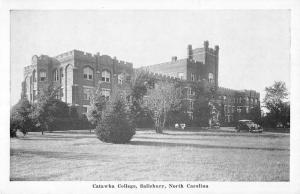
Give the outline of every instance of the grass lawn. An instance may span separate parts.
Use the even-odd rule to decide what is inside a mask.
[[[241,133],[236,133],[228,131],[204,131],[198,132],[176,131],[165,131],[166,134],[158,134],[150,130],[143,130],[136,133],[130,144],[113,144],[103,143],[88,131],[70,131],[47,133],[43,135],[39,133],[30,133],[26,136],[11,140],[10,179],[20,181],[26,180],[30,181],[59,180],[78,180],[111,181],[119,180],[134,181],[289,181],[289,173],[290,139],[289,134],[265,132],[261,134]]]

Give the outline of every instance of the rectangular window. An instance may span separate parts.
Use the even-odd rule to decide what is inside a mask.
[[[195,74],[192,73],[191,76],[191,81],[195,81]]]
[[[191,88],[189,87],[187,87],[187,94],[189,95],[193,95],[193,92]]]
[[[184,73],[180,72],[179,74],[178,72],[178,78],[182,80],[184,79]]]
[[[84,79],[87,79],[87,74],[84,74]]]
[[[89,88],[83,88],[83,99],[86,100],[90,100],[91,96],[91,89]]]
[[[87,93],[85,93],[83,94],[84,100],[88,100],[88,96]]]
[[[92,80],[92,75],[89,75],[89,79]]]
[[[86,113],[87,113],[87,107],[83,107],[83,112]]]
[[[42,71],[41,73],[40,71],[40,81],[46,81],[46,72]]]
[[[193,120],[193,113],[189,112],[188,115],[189,119],[192,120]]]
[[[108,82],[109,84],[110,80],[110,75],[112,74],[108,71],[106,70],[102,72],[102,79],[100,79],[104,82]]]
[[[36,90],[33,90],[33,99],[35,99],[36,95]]]
[[[102,88],[101,91],[101,95],[105,97],[107,101],[108,99],[109,101],[110,95],[110,89]]]
[[[123,84],[124,77],[123,74],[119,74],[118,77],[118,84]]]
[[[237,107],[237,112],[240,113],[241,113],[241,107]]]
[[[189,108],[191,110],[193,110],[194,106],[193,108],[194,102],[192,101],[190,101]]]

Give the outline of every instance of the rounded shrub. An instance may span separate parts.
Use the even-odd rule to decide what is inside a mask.
[[[121,143],[119,144],[127,143],[129,142],[135,133],[135,131],[129,111],[127,111],[125,107],[125,103],[121,100],[117,100],[114,104],[112,110],[108,111],[105,112],[101,121],[97,124],[96,129],[96,134],[98,138],[99,139],[104,142],[111,143]]]

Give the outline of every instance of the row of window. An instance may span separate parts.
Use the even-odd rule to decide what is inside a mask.
[[[234,113],[235,111],[235,106],[233,106],[227,105],[229,106],[225,105],[224,106],[224,110],[225,114],[230,113]],[[237,107],[236,111],[239,113],[243,112],[242,111],[242,106],[237,106],[236,109]],[[247,106],[245,107],[246,113],[249,113],[249,107]]]
[[[93,88],[84,87],[83,90],[83,99],[86,100],[90,100],[92,96],[93,92]],[[110,94],[111,90],[109,89],[102,88],[101,91],[101,95],[105,97],[108,100],[110,98]]]
[[[238,98],[228,98],[228,102],[238,103],[242,103],[242,99],[244,98],[240,97]],[[250,101],[250,103],[254,103],[256,104],[258,103],[258,99],[254,99],[249,97],[246,97],[245,100],[247,103]],[[219,96],[219,98],[224,100],[225,101],[227,100],[227,96]]]
[[[209,83],[213,83],[214,81],[214,75],[211,73],[208,74],[208,79]],[[197,79],[195,74],[193,73],[191,73],[191,81],[196,81],[196,79]],[[198,82],[199,81],[201,81],[201,78],[199,74]]]
[[[93,80],[93,70],[89,67],[87,67],[83,69],[83,78],[86,80]],[[101,81],[105,82],[110,83],[111,72],[110,74],[110,72],[105,70],[105,71],[102,72],[101,76]],[[44,82],[42,81],[46,81],[47,75],[45,70],[41,70],[39,73],[39,81]],[[53,81],[59,81],[59,73],[57,69],[53,71]],[[119,74],[118,77],[118,82],[119,84],[123,84],[125,76],[123,74]],[[36,81],[35,70],[33,73],[33,80],[34,82]],[[61,77],[63,77],[64,76],[62,70],[60,76]]]

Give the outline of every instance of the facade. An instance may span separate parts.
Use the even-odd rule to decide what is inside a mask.
[[[219,46],[217,45],[212,48],[209,47],[209,41],[204,41],[202,48],[197,48],[193,49],[191,44],[187,46],[187,57],[183,59],[178,59],[174,55],[169,62],[146,66],[141,68],[142,69],[149,72],[156,73],[186,81],[185,82],[185,90],[186,94],[184,99],[186,103],[188,111],[187,112],[190,118],[193,119],[193,106],[195,99],[195,94],[189,83],[194,82],[200,84],[204,82],[210,86],[216,88],[216,95],[212,101],[218,104],[222,108],[221,112],[224,113],[217,116],[222,118],[217,118],[226,123],[230,123],[238,119],[243,119],[242,113],[249,113],[252,108],[256,107],[260,108],[260,94],[253,90],[236,90],[219,87],[218,79],[219,61]],[[235,117],[235,113],[237,113],[236,119]]]
[[[217,89],[213,101],[220,106],[223,114],[217,115],[219,120],[223,120],[226,124],[238,119],[242,119],[241,113],[248,113],[252,108],[256,107],[260,108],[260,94],[252,90],[236,90],[219,87],[218,79],[219,61],[219,46],[210,49],[208,41],[204,41],[202,48],[192,48],[192,44],[187,46],[187,57],[183,59],[179,59],[175,56],[168,62],[147,66],[134,70],[132,63],[120,61],[107,55],[101,55],[98,53],[94,55],[76,50],[69,51],[54,57],[50,57],[46,55],[36,56],[32,56],[32,65],[24,67],[24,81],[22,84],[22,95],[27,98],[31,102],[35,102],[41,90],[51,84],[62,87],[57,98],[71,105],[75,105],[80,113],[86,113],[89,106],[91,93],[96,89],[100,90],[102,95],[109,98],[116,89],[123,91],[125,96],[130,95],[130,88],[129,83],[136,71],[145,71],[162,80],[169,81],[178,81],[185,83],[183,89],[186,94],[184,100],[187,107],[187,113],[192,121],[193,115],[195,97],[195,93],[192,88],[191,83],[201,84],[205,83],[210,87]],[[241,116],[235,118],[236,114]]]
[[[90,97],[95,89],[99,89],[103,96],[109,98],[115,87],[122,88],[126,96],[128,92],[128,88],[126,84],[133,74],[133,64],[127,62],[121,61],[106,55],[101,55],[98,53],[95,55],[76,50],[71,50],[73,51],[66,52],[55,57],[50,57],[46,55],[36,56],[35,54],[32,58],[32,64],[24,68],[24,76],[25,80],[22,84],[22,95],[27,98],[31,102],[35,102],[39,93],[50,84],[54,86],[61,86],[61,89],[57,98],[60,99],[70,105],[74,105],[80,113],[86,113],[90,103]]]

